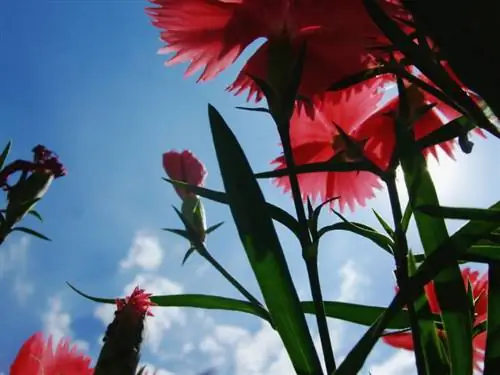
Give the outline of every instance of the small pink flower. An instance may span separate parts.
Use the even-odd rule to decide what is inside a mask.
[[[181,151],[183,152],[170,151],[163,154],[163,167],[170,179],[187,183],[192,185],[203,186],[207,173],[206,169],[202,162],[192,153],[187,150]],[[182,188],[175,187],[177,194],[183,199],[193,194]]]
[[[141,289],[137,286],[136,286],[130,296],[126,297],[123,299],[116,299],[117,312],[123,310],[125,306],[133,307],[135,311],[141,315],[144,314],[148,316],[154,316],[150,309],[151,307],[157,305],[149,299],[152,294],[146,293],[144,289]]]
[[[360,85],[341,91],[325,94],[325,100],[321,105],[314,108],[315,112],[313,118],[297,107],[291,119],[290,132],[292,150],[295,162],[298,166],[306,164],[325,162],[329,160],[340,152],[347,151],[336,126],[340,127],[346,134],[350,135],[378,109],[382,94],[374,94],[375,90],[360,90]],[[364,206],[367,199],[373,198],[375,189],[381,188],[380,179],[372,173],[365,171],[350,171],[348,172],[320,172],[299,174],[298,178],[304,201],[308,196],[313,200],[319,197],[322,202],[339,195],[338,203],[341,212],[347,204],[352,212],[356,205]],[[283,188],[285,192],[290,191],[290,182],[288,177],[280,177],[275,180],[276,184]],[[276,169],[281,169],[286,167],[284,156],[280,156],[271,163],[279,165]],[[332,201],[331,206],[336,203]]]
[[[465,286],[468,287],[468,281],[472,286],[472,292],[475,302],[474,307],[475,315],[474,326],[484,322],[487,318],[488,281],[488,277],[487,273],[480,276],[478,271],[472,271],[468,268],[462,269],[462,276]],[[381,339],[387,344],[396,348],[408,350],[414,350],[412,336],[411,332],[405,332],[386,335]],[[473,356],[475,369],[480,370],[484,359],[484,355],[486,344],[486,332],[482,332],[473,338]],[[424,287],[431,311],[435,314],[440,314],[441,310],[438,303],[434,283],[432,282]],[[439,329],[438,334],[443,337],[445,333]]]
[[[95,372],[90,366],[91,362],[91,358],[79,352],[77,348],[64,339],[60,341],[53,352],[52,339],[50,336],[46,342],[42,333],[38,332],[32,336],[23,344],[10,368],[10,375],[91,375]]]

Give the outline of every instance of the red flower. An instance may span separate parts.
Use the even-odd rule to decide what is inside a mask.
[[[57,346],[54,353],[52,346],[52,340],[50,336],[47,342],[45,341],[42,333],[37,333],[27,339],[19,351],[16,358],[10,368],[10,375],[72,375],[91,375],[95,372],[90,367],[91,359],[79,352],[75,346],[71,346],[68,341],[61,340]]]
[[[474,324],[477,325],[484,322],[487,318],[488,279],[487,273],[480,276],[478,271],[472,271],[468,268],[462,269],[462,278],[467,289],[469,280],[472,286],[472,292],[475,302],[474,308],[475,310],[475,319]],[[413,350],[413,344],[411,332],[398,333],[387,335],[382,338],[383,341],[392,346],[400,349]],[[473,351],[474,367],[480,371],[484,358],[484,354],[486,343],[486,332],[482,332],[473,338]],[[425,286],[425,291],[431,310],[434,314],[440,314],[441,310],[439,306],[433,281]]]
[[[200,160],[195,157],[190,151],[186,150],[181,152],[171,151],[163,154],[163,166],[165,171],[170,178],[177,181],[181,181],[192,185],[203,186],[204,180],[207,174],[205,167]],[[183,199],[192,194],[184,189],[175,187],[176,191],[181,198]]]
[[[355,131],[354,137],[360,140],[367,140],[365,149],[367,156],[383,170],[387,168],[393,153],[395,145],[395,137],[394,122],[390,114],[395,114],[399,106],[399,97],[396,84],[387,79],[380,77],[379,89],[384,91],[385,103],[382,110],[375,113]],[[435,105],[416,120],[413,125],[415,139],[419,140],[446,124],[461,116],[461,114],[446,104],[438,100],[426,91],[421,89],[414,85],[407,85],[407,91],[410,108],[410,117],[415,115],[416,111],[427,105]],[[437,158],[437,147],[441,148],[449,157],[453,158],[454,141],[448,141],[424,150],[424,155],[431,154]],[[413,72],[419,78],[430,83],[425,77],[418,73]]]
[[[356,86],[341,92],[330,93],[325,96],[325,101],[319,108],[315,108],[313,118],[296,108],[291,120],[290,135],[294,158],[296,165],[301,165],[328,161],[339,152],[344,150],[344,146],[335,125],[339,126],[343,131],[349,135],[378,110],[382,94],[373,93],[377,90],[359,90]],[[367,171],[353,171],[351,172],[321,172],[302,174],[298,175],[299,182],[304,199],[308,196],[314,199],[319,196],[322,201],[338,196],[340,209],[343,210],[346,204],[353,210],[356,204],[364,205],[367,199],[374,197],[374,189],[381,187],[378,177]],[[277,185],[283,187],[286,192],[290,190],[289,177],[280,177],[275,180]],[[272,161],[278,165],[277,169],[283,169],[286,165],[283,155]],[[379,84],[377,79],[374,84]]]
[[[153,19],[153,24],[162,30],[161,39],[168,44],[159,53],[176,53],[167,64],[190,61],[186,74],[189,75],[200,69],[204,69],[198,81],[209,80],[232,64],[249,44],[260,38],[268,39],[249,60],[236,80],[228,89],[238,94],[250,88],[250,95],[259,93],[247,74],[265,79],[267,70],[267,50],[270,42],[284,36],[288,39],[292,46],[297,49],[306,41],[307,49],[302,82],[299,91],[302,96],[310,97],[323,92],[333,83],[348,76],[361,72],[374,63],[374,57],[368,53],[368,48],[389,44],[382,33],[368,15],[361,0],[181,0],[149,0],[158,7],[146,9]],[[394,5],[392,0],[385,0],[382,4],[391,15],[402,13],[400,8]]]
[[[135,311],[141,315],[153,316],[153,314],[150,310],[151,307],[157,305],[150,300],[151,294],[145,293],[145,290],[140,288],[136,286],[130,296],[126,297],[123,299],[116,299],[117,311],[118,312],[124,309],[126,306],[133,307]]]

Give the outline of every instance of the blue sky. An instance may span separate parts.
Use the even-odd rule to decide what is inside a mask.
[[[217,106],[235,132],[256,171],[268,170],[270,161],[280,152],[275,127],[265,116],[234,109],[245,101],[223,91],[235,76],[240,62],[209,84],[196,84],[194,78],[183,79],[184,66],[163,67],[164,56],[158,56],[159,32],[153,28],[144,12],[146,1],[39,0],[0,2],[0,69],[3,79],[0,88],[0,143],[13,139],[12,158],[29,158],[31,148],[39,142],[56,151],[69,171],[67,176],[55,182],[38,208],[45,218],[42,224],[28,218],[25,224],[53,238],[51,243],[14,234],[0,250],[0,290],[4,306],[0,328],[0,372],[6,372],[21,343],[38,329],[57,336],[69,336],[95,358],[99,352],[101,336],[110,318],[110,310],[78,297],[64,285],[67,280],[90,294],[110,297],[127,294],[136,283],[156,293],[208,293],[240,298],[238,294],[199,257],[193,256],[183,268],[180,263],[187,244],[183,240],[159,230],[163,227],[181,227],[170,205],[181,205],[173,189],[162,180],[161,153],[171,149],[190,149],[208,166],[207,186],[220,191],[222,187],[207,120],[207,102]],[[192,375],[214,364],[222,375],[258,375],[287,373],[287,362],[276,334],[254,317],[237,314],[172,308],[155,310],[156,317],[149,319],[143,361],[161,370],[158,375]],[[369,243],[349,234],[335,233],[325,239],[320,250],[321,276],[326,299],[384,305],[393,295],[392,259]],[[492,140],[477,140],[472,156],[457,155],[457,162],[443,159],[439,167],[432,161],[431,166],[443,204],[486,206],[498,200],[498,177],[488,171],[497,170]],[[258,290],[226,207],[205,201],[209,225],[223,220],[227,223],[208,239],[208,250],[252,291]],[[379,345],[362,372],[385,375],[410,374],[412,369],[411,355]],[[277,227],[301,297],[309,300],[308,284],[296,240],[281,227]],[[366,328],[331,320],[332,335],[337,357],[343,357]],[[371,209],[375,208],[389,220],[388,201],[384,190],[367,207],[347,216],[376,226]],[[268,200],[292,211],[291,200],[268,182],[261,183]],[[412,228],[411,245],[417,251],[420,246]],[[323,224],[336,220],[333,216],[324,215]]]

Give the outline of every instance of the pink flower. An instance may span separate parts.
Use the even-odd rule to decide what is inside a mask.
[[[10,375],[92,375],[94,372],[90,365],[91,359],[78,351],[76,346],[71,346],[69,342],[65,340],[60,340],[54,352],[52,346],[52,337],[45,341],[42,333],[37,333],[27,339],[19,351],[16,358],[12,364],[10,370]]]
[[[350,135],[378,109],[382,94],[375,94],[375,90],[360,90],[356,86],[341,92],[330,93],[325,96],[325,100],[322,106],[316,108],[313,118],[296,108],[291,120],[290,135],[294,158],[296,165],[300,165],[323,162],[327,161],[345,149],[342,140],[335,125],[339,126],[344,132]],[[374,197],[374,190],[381,187],[379,178],[370,172],[362,171],[353,171],[351,172],[322,172],[299,174],[298,178],[304,200],[307,196],[315,200],[318,196],[322,201],[339,196],[338,203],[342,211],[347,204],[352,211],[356,204],[364,205],[367,199]],[[290,190],[289,177],[280,177],[275,180],[277,185],[283,187],[285,192]],[[286,165],[283,155],[271,162],[278,165],[277,169],[283,169]]]
[[[297,107],[292,118],[290,132],[294,157],[297,165],[315,163],[328,161],[344,147],[334,125],[339,126],[358,143],[364,151],[364,156],[384,171],[388,168],[395,148],[395,115],[399,106],[399,95],[392,76],[383,75],[338,92],[326,94],[321,101],[316,101],[312,118]],[[347,203],[352,212],[356,204],[364,206],[367,199],[374,197],[374,189],[381,187],[379,179],[368,172],[319,172],[298,175],[303,198],[309,197],[314,198],[319,197],[323,201],[339,196],[338,201],[341,211]],[[425,105],[435,105],[416,120],[413,126],[415,139],[419,140],[453,120],[461,116],[459,112],[414,85],[407,87],[411,116]],[[442,149],[449,157],[453,158],[454,141],[448,141],[423,150],[424,155],[434,155],[437,159],[437,148]],[[287,191],[291,190],[288,177],[276,178],[276,183]],[[284,156],[273,160],[279,169],[285,166]],[[421,73],[414,73],[421,79],[430,83]]]
[[[475,302],[474,308],[475,310],[475,319],[474,324],[477,325],[484,322],[487,318],[488,281],[488,277],[486,273],[479,277],[479,271],[472,271],[468,268],[462,269],[462,278],[467,289],[469,280],[472,286],[472,292]],[[397,348],[409,350],[413,350],[413,342],[411,332],[398,333],[386,335],[381,339],[386,343]],[[473,338],[473,351],[474,367],[480,371],[484,358],[484,353],[486,345],[486,332],[482,332]],[[439,306],[433,281],[425,286],[425,293],[427,297],[431,311],[435,314],[440,314],[441,310]],[[443,337],[444,331],[437,331]]]
[[[152,294],[145,293],[145,290],[140,288],[136,286],[130,296],[126,297],[123,299],[116,299],[117,311],[118,312],[124,309],[125,306],[132,307],[134,311],[141,315],[154,316],[150,309],[151,307],[157,305],[149,299]]]
[[[187,183],[192,185],[203,186],[207,173],[205,167],[199,159],[188,150],[181,151],[183,152],[170,151],[163,154],[163,167],[170,179]],[[193,194],[182,188],[175,187],[177,194],[183,199]]]
[[[181,0],[150,0],[156,7],[146,9],[153,20],[153,24],[162,30],[161,39],[168,44],[159,53],[176,53],[168,62],[169,65],[182,62],[190,62],[186,74],[189,75],[203,68],[199,81],[209,80],[231,65],[249,45],[261,37],[268,39],[248,61],[241,73],[229,89],[237,94],[249,88],[251,97],[254,93],[259,99],[261,95],[248,74],[266,80],[267,64],[267,52],[269,43],[285,37],[296,51],[304,42],[308,42],[302,81],[299,92],[302,96],[311,97],[322,93],[333,83],[343,78],[360,72],[374,64],[375,58],[367,49],[389,43],[368,15],[361,0]],[[401,9],[390,0],[385,0],[382,4],[390,14],[403,16]]]
[[[367,156],[383,170],[387,168],[393,154],[395,145],[395,125],[392,116],[396,114],[399,106],[399,97],[396,85],[381,76],[379,89],[385,91],[383,108],[372,115],[357,128],[353,136],[360,140],[367,140],[365,149]],[[418,110],[427,105],[435,105],[417,119],[413,125],[415,139],[419,140],[448,123],[461,116],[461,114],[446,104],[440,101],[430,94],[414,85],[407,85],[407,92],[410,108],[410,117],[414,116]],[[441,148],[449,157],[453,158],[454,141],[448,141],[424,150],[424,155],[432,154],[437,159],[437,148]],[[430,83],[422,74],[416,74],[419,78]]]

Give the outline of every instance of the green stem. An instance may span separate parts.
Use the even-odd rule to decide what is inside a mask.
[[[327,374],[331,374],[336,370],[336,366],[333,354],[333,349],[329,333],[323,301],[322,293],[319,276],[317,257],[306,260],[306,263],[309,281],[311,286],[311,291],[316,314],[317,320],[318,330],[320,333],[320,339],[324,354],[325,363],[327,370]],[[330,352],[330,356],[326,354]]]
[[[246,298],[254,305],[267,311],[261,303],[242,285],[214,258],[211,255],[206,248],[204,244],[198,249],[198,253],[205,259],[230,283]]]
[[[402,227],[402,221],[403,215],[396,183],[395,174],[386,180],[395,228],[395,244],[394,255],[396,266],[396,275],[399,287],[405,287],[409,282],[408,255],[409,249],[406,235]],[[407,303],[412,333],[413,345],[415,351],[417,370],[419,374],[426,374],[427,370],[425,366],[426,362],[421,344],[421,337],[418,317],[413,303]]]
[[[303,256],[306,263],[308,274],[310,287],[315,309],[315,314],[323,352],[327,374],[331,374],[336,370],[336,366],[330,337],[328,328],[320,284],[319,277],[316,252],[312,248],[313,245],[311,241],[304,206],[302,200],[302,196],[295,168],[296,167],[293,155],[289,130],[290,130],[289,119],[286,124],[278,124],[278,128],[283,146],[283,151],[287,167],[290,172],[289,176],[292,195],[296,211],[300,229],[299,236],[299,240],[301,244]],[[312,257],[311,252],[315,254]]]

